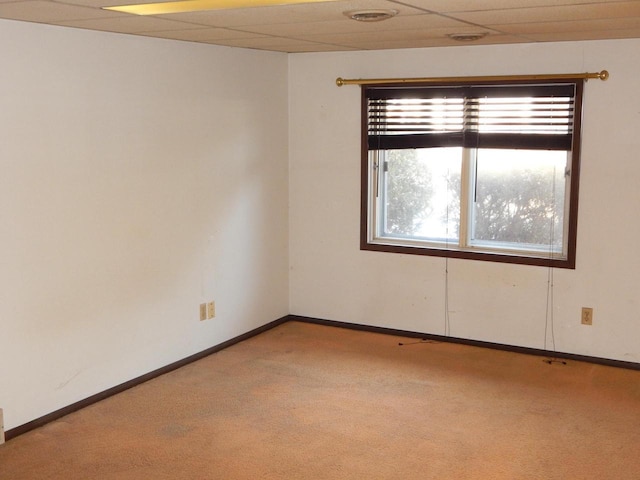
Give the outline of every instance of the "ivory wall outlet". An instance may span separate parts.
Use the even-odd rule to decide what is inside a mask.
[[[200,321],[206,320],[207,318],[207,305],[206,303],[202,303],[199,307],[199,311]]]
[[[216,302],[212,301],[207,304],[207,318],[210,319],[215,317],[215,303]]]
[[[593,308],[588,307],[584,307],[582,308],[581,317],[581,323],[584,325],[592,325],[593,319]]]

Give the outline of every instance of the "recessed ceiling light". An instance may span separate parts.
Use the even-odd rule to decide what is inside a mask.
[[[487,36],[487,32],[478,32],[474,33],[458,33],[448,34],[447,36],[453,40],[461,42],[471,42],[479,40]]]
[[[354,20],[364,22],[373,22],[385,20],[393,17],[398,14],[398,10],[385,10],[379,9],[377,10],[363,10],[343,12],[345,13],[343,14]]]
[[[184,0],[180,1],[173,1],[158,3],[148,3],[129,5],[102,7],[102,9],[134,14],[141,15],[157,15],[175,13],[182,13],[200,11],[227,9],[284,5],[312,3],[332,2],[338,0]]]

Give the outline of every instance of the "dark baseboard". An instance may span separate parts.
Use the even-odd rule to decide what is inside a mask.
[[[9,430],[5,431],[5,440],[8,441],[18,436],[47,424],[62,417],[148,381],[161,375],[165,374],[220,351],[228,347],[243,341],[289,321],[289,317],[287,316],[281,318],[205,350],[143,375],[74,403],[29,422]]]
[[[62,417],[155,378],[213,354],[287,322],[294,321],[384,334],[409,338],[417,338],[472,346],[559,359],[585,362],[640,371],[640,363],[631,362],[538,349],[431,334],[358,324],[294,315],[288,315],[203,351],[138,377],[55,411],[27,423],[6,431],[5,436],[6,441],[45,425]]]
[[[575,354],[503,344],[432,334],[428,334],[402,330],[358,324],[316,318],[294,315],[288,315],[287,320],[337,327],[411,338],[417,338],[442,342],[446,342],[505,351],[533,355],[555,359],[578,361],[614,367],[640,371],[640,363],[632,362]]]

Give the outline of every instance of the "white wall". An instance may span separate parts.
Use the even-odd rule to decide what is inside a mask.
[[[633,61],[640,46],[639,40],[292,55],[243,50],[61,28],[0,20],[0,353],[0,402],[7,430],[245,332],[289,313],[438,334],[445,326],[445,263],[444,259],[359,251],[359,87],[335,87],[335,78],[546,73],[610,70],[608,82],[590,81],[586,88],[577,269],[554,271],[553,315],[556,348],[561,351],[640,362],[639,254],[634,247],[640,228],[633,215],[638,204],[640,99],[635,93],[640,65]],[[550,328],[545,339],[548,269],[473,261],[449,260],[449,317],[452,336],[540,348],[551,348]],[[217,319],[198,322],[198,303],[217,300]],[[580,306],[594,307],[594,326],[580,326]]]
[[[359,251],[360,133],[360,89],[355,86],[335,87],[335,77],[354,78],[457,76],[584,72],[608,69],[612,77],[608,81],[590,80],[585,89],[582,164],[576,270],[553,270],[553,315],[555,346],[558,351],[640,362],[640,251],[637,246],[640,230],[635,214],[640,202],[640,160],[640,97],[637,93],[640,63],[634,60],[640,50],[640,40],[609,41],[503,46],[471,46],[393,51],[299,54],[290,56],[290,308],[292,314],[438,334],[445,333],[445,259]],[[537,348],[552,348],[551,322],[546,337],[548,268],[449,259],[449,315],[451,336]],[[594,326],[580,326],[580,307],[594,307]]]
[[[287,55],[53,27],[0,20],[0,353],[0,407],[4,409],[5,427],[9,429],[267,323],[288,313]],[[199,322],[198,304],[215,299],[218,317],[206,322]]]

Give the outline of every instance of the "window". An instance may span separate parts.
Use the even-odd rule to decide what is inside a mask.
[[[555,82],[524,82],[441,85],[393,85],[363,86],[363,133],[361,249],[574,268],[578,197],[579,150],[582,80],[563,80]]]

